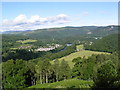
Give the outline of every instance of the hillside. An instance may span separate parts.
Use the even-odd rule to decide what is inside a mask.
[[[93,26],[95,27],[90,26],[92,27],[88,26],[83,26],[85,27],[67,27],[57,28],[43,29],[33,30],[35,31],[24,32],[24,36],[25,35],[29,36],[33,38],[39,38],[37,37],[42,38],[63,38],[67,37],[80,36],[78,35],[83,36],[87,35],[89,36],[93,36],[102,37],[110,34],[117,33],[118,29],[118,27],[116,26],[111,26],[101,27]]]
[[[87,58],[93,54],[110,54],[108,53],[102,52],[92,51],[86,50],[82,50],[74,53],[71,53],[71,54],[58,59],[60,61],[64,60],[63,59],[68,62],[69,65],[72,69],[74,65],[75,64],[71,61],[75,58],[80,57],[84,58],[83,57]],[[50,62],[53,63],[53,61]]]
[[[99,26],[91,26],[75,27],[69,27],[53,28],[42,29],[34,30],[23,31],[19,32],[21,31],[17,32],[18,31],[12,32],[6,32],[6,34],[18,34],[27,36],[33,39],[41,39],[39,40],[43,39],[45,40],[47,39],[51,40],[55,39],[53,40],[60,39],[64,39],[62,40],[69,38],[71,38],[71,40],[76,39],[83,39],[84,37],[84,39],[88,38],[86,39],[90,38],[88,39],[95,37],[103,37],[108,35],[113,34],[118,32],[118,26],[114,26],[113,25],[109,26],[103,26],[105,27],[101,26],[97,27]]]
[[[118,50],[118,36],[120,35],[116,34],[111,34],[113,35],[108,35],[108,36],[101,38],[103,39],[98,40],[91,45],[87,45],[84,47],[88,50],[100,51],[109,52],[114,52]]]
[[[76,79],[67,79],[69,80],[65,80],[53,83],[43,84],[39,84],[29,87],[30,88],[89,88],[93,85],[93,81],[88,81]]]

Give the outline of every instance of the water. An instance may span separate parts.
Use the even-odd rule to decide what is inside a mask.
[[[66,46],[60,50],[54,51],[52,51],[52,53],[56,53],[66,50],[67,46]]]

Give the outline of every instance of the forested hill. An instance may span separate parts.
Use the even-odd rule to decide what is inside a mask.
[[[80,35],[82,36],[86,35],[91,36],[100,36],[98,37],[104,36],[115,33],[117,33],[118,29],[118,26],[110,25],[112,26],[98,26],[100,27],[96,26],[91,26],[75,27],[70,27],[70,26],[58,28],[51,28],[43,29],[33,30],[29,31],[31,30],[25,31],[20,31],[22,32],[18,31],[20,32],[15,31],[11,32],[5,32],[3,33],[10,34],[21,34],[29,36],[33,38],[46,38],[44,37],[49,38],[59,38],[64,37],[62,38],[67,37],[71,37],[72,35],[72,37],[76,35]]]
[[[24,32],[24,35],[30,36],[30,37],[38,39],[36,38],[48,38],[46,39],[51,38],[51,39],[54,38],[60,38],[58,39],[69,37],[80,36],[84,36],[88,35],[86,36],[90,37],[92,36],[101,37],[115,33],[117,33],[118,29],[118,27],[116,26],[107,26],[103,27],[91,26],[86,26],[82,27],[67,27],[57,28],[43,29],[36,30],[27,32]]]
[[[103,37],[103,38],[98,40],[94,43],[91,45],[86,45],[85,48],[89,50],[101,51],[110,52],[114,52],[118,50],[118,38],[119,34],[111,34],[113,35],[109,35],[105,37]]]

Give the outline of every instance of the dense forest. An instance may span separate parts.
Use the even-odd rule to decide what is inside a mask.
[[[95,26],[87,26],[85,27],[69,27],[57,28],[43,29],[31,31],[21,32],[5,32],[2,36],[2,63],[0,63],[0,67],[2,65],[2,78],[2,88],[28,88],[31,86],[37,87],[37,85],[48,85],[51,83],[55,83],[63,81],[72,80],[76,80],[74,79],[86,81],[86,84],[91,88],[120,88],[120,62],[118,44],[119,44],[118,39],[119,35],[117,29],[119,28],[116,26],[97,27]],[[73,67],[70,66],[72,65],[68,62],[69,60],[68,55],[72,54],[72,53],[85,51],[87,50],[91,51],[106,52],[106,54],[94,54],[86,58],[85,54],[84,57],[79,56],[73,59],[72,61]],[[44,48],[55,47],[55,45],[59,45],[61,47],[57,47],[52,50],[46,51],[36,51],[36,49],[40,48]],[[81,88],[81,85],[75,85],[63,87],[53,87],[56,88]],[[64,57],[68,58],[68,60],[59,60],[59,58],[61,58]],[[84,46],[82,47],[84,48],[79,47],[79,49],[76,47],[80,45]]]
[[[109,35],[105,37],[104,38],[97,41],[91,45],[86,45],[86,49],[91,50],[98,51],[111,52],[112,53],[113,52],[117,52],[118,50],[118,38],[119,34],[111,34],[113,35]]]
[[[73,78],[77,78],[83,80],[93,80],[95,83],[93,87],[91,88],[100,87],[104,87],[102,88],[109,87],[115,87],[120,88],[119,77],[120,79],[120,68],[118,63],[119,63],[116,55],[93,55],[87,59],[78,57],[78,58],[73,59],[74,64],[75,63],[73,68],[71,69],[67,62],[63,60],[60,62],[57,60],[54,61],[54,64],[51,64],[49,60],[50,59],[38,60],[34,60],[24,61],[19,59],[13,60],[8,60],[8,61],[3,63],[3,84],[4,88],[22,88],[27,87],[33,85],[40,84],[57,82],[59,81],[68,79]]]

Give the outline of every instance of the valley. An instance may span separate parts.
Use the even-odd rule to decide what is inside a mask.
[[[119,69],[119,61],[117,57],[119,52],[118,47],[118,37],[116,37],[120,34],[117,32],[117,26],[95,27],[89,27],[85,26],[87,27],[68,27],[44,29],[22,32],[8,32],[3,34],[2,37],[3,37],[2,44],[3,44],[2,49],[2,57],[3,79],[3,83],[5,88],[17,87],[28,88],[90,88],[97,87],[98,84],[96,82],[103,83],[107,83],[107,82],[112,79],[108,78],[106,81],[102,82],[106,76],[107,75],[114,78],[116,74],[117,79],[119,77],[117,70]],[[115,85],[119,86],[119,80],[114,80]],[[103,75],[103,79],[99,79],[99,75]],[[103,71],[105,67],[107,71]],[[111,75],[111,73],[114,73],[113,77]],[[13,80],[12,82],[13,77],[17,77]],[[18,83],[17,80],[21,80]],[[111,68],[106,68],[106,67],[110,67]],[[99,72],[104,72],[104,75],[103,73]],[[12,84],[8,84],[8,82],[10,83]],[[12,73],[13,75],[9,74]]]

